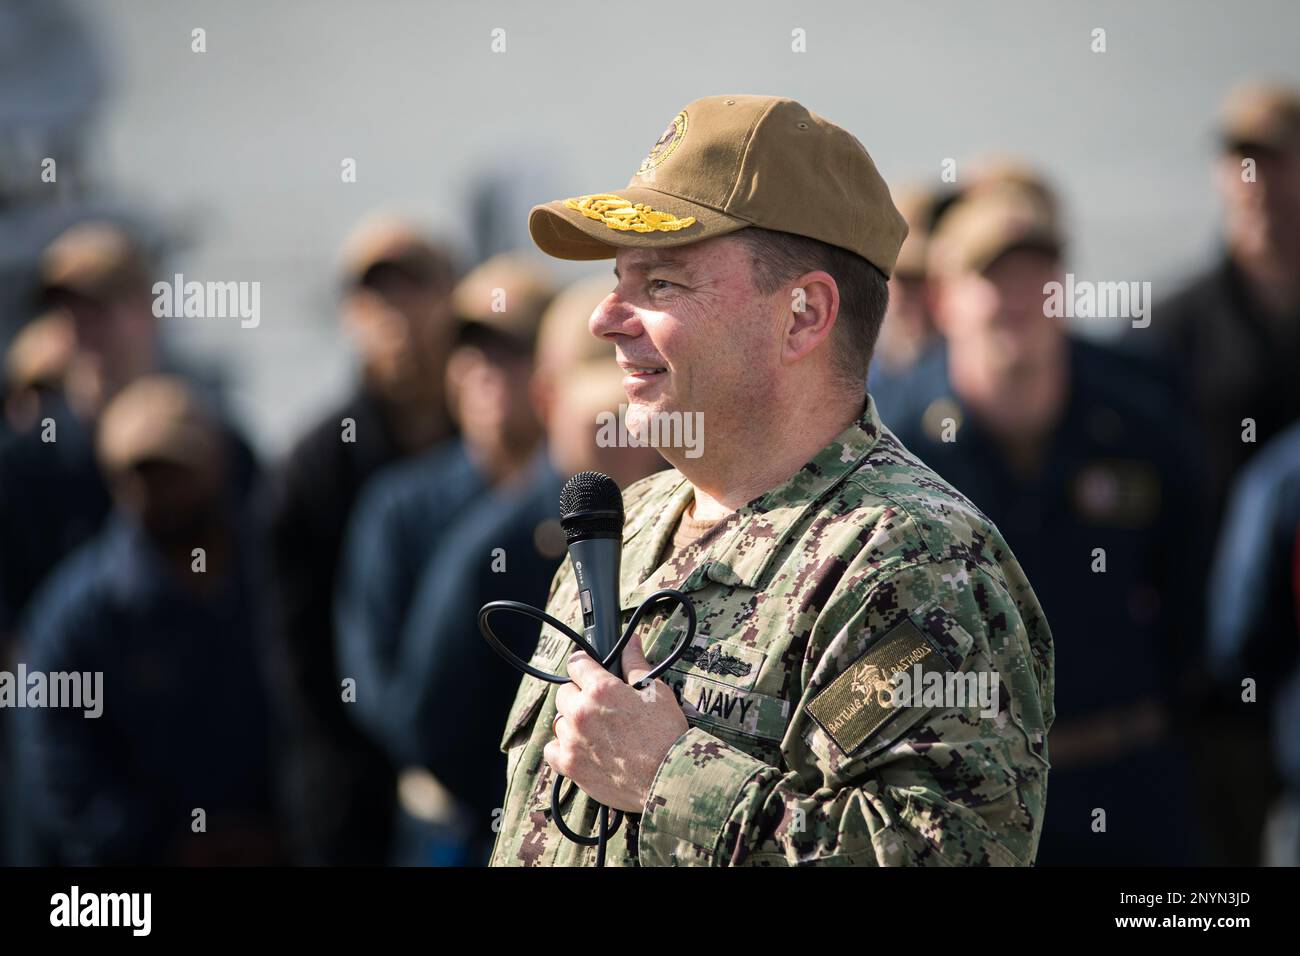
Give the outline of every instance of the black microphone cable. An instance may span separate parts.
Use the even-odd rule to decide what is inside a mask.
[[[597,650],[580,634],[548,613],[531,605],[513,601],[493,601],[481,607],[477,619],[479,628],[485,640],[500,656],[522,673],[555,684],[569,683],[570,678],[539,669],[514,654],[492,631],[489,621],[491,614],[497,611],[512,611],[553,627],[611,672],[620,660],[620,655],[642,618],[658,603],[665,600],[675,601],[685,612],[687,619],[685,632],[668,656],[632,686],[641,691],[671,667],[691,644],[697,624],[693,601],[684,593],[674,589],[661,589],[651,594],[638,606],[614,647],[603,659]],[[551,810],[556,826],[567,839],[580,845],[597,847],[596,867],[604,867],[607,841],[617,832],[623,821],[624,812],[598,804],[598,835],[592,838],[575,832],[566,824],[561,812],[560,791],[565,778],[557,773],[551,796]]]

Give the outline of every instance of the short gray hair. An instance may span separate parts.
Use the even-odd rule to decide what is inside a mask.
[[[840,309],[834,333],[838,340],[832,354],[836,370],[847,385],[866,384],[869,366],[888,304],[888,279],[876,266],[851,251],[803,236],[755,227],[747,227],[733,234],[747,245],[754,285],[762,294],[770,294],[792,279],[807,272],[821,270],[833,276],[840,294]]]

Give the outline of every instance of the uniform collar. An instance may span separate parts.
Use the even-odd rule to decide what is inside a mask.
[[[821,500],[861,464],[874,446],[883,429],[873,399],[868,395],[861,415],[791,477],[728,516],[718,537],[700,556],[686,577],[667,573],[657,562],[694,494],[693,486],[683,476],[669,490],[663,508],[657,512],[639,515],[634,525],[626,529],[622,575],[623,610],[635,609],[652,591],[669,586],[689,593],[711,582],[755,589],[765,580],[770,565],[804,517],[818,508]]]

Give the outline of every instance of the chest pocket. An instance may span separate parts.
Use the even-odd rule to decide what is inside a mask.
[[[788,700],[758,691],[765,656],[763,652],[749,645],[711,638],[709,634],[697,631],[691,646],[662,678],[674,693],[689,723],[760,759],[773,760],[790,720],[793,705]],[[657,646],[668,647],[680,639],[682,629],[678,626],[656,640]]]
[[[502,752],[507,753],[526,738],[537,711],[553,685],[530,676],[524,676],[512,707],[508,715],[499,748]],[[572,642],[549,627],[545,627],[530,662],[535,667],[555,673],[562,673],[563,665],[573,648]]]

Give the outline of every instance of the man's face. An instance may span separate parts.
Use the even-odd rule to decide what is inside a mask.
[[[160,460],[144,461],[111,477],[114,498],[118,506],[135,517],[152,541],[164,547],[183,545],[210,526],[219,512],[224,464],[215,458],[203,466],[182,465]]]
[[[940,280],[936,317],[952,351],[999,375],[1014,375],[1037,365],[1064,333],[1056,319],[1045,316],[1045,283],[1060,280],[1060,268],[1055,256],[1043,250],[1023,248],[1010,250],[981,272],[968,271]]]
[[[75,334],[76,349],[73,362],[82,381],[91,381],[96,403],[104,400],[138,376],[152,369],[155,363],[155,351],[158,332],[150,301],[146,296],[129,296],[97,298],[62,291],[54,297],[54,307],[62,310],[71,317]]]
[[[488,341],[476,345],[463,345],[457,348],[449,360],[449,382],[463,438],[468,445],[486,450],[502,448],[529,448],[541,431],[531,400],[528,384],[532,369],[532,355]]]
[[[887,312],[882,324],[877,352],[886,363],[910,363],[938,335],[928,300],[928,284],[925,276],[900,274],[896,272],[889,280],[889,291]]]
[[[714,435],[727,434],[729,424],[762,404],[772,392],[780,363],[782,322],[791,306],[782,289],[765,296],[754,287],[747,246],[738,238],[726,236],[682,247],[662,250],[620,250],[616,257],[617,288],[597,307],[588,324],[593,335],[615,343],[618,363],[626,373],[623,384],[630,402],[629,421],[647,413],[700,412]]]
[[[909,339],[924,339],[933,334],[933,326],[926,299],[926,281],[923,276],[895,274],[889,281],[889,299],[885,323],[891,323]]]
[[[417,280],[398,269],[382,266],[372,269],[365,282],[352,291],[345,302],[346,317],[355,334],[367,369],[381,387],[397,395],[415,386],[445,354],[452,327],[450,297],[447,291]]]
[[[1225,200],[1227,228],[1235,246],[1248,254],[1257,255],[1281,245],[1294,244],[1295,225],[1300,219],[1300,151],[1245,147],[1228,153],[1220,160],[1216,174],[1220,191]],[[1254,181],[1244,180],[1242,163],[1245,158],[1254,159]]]

